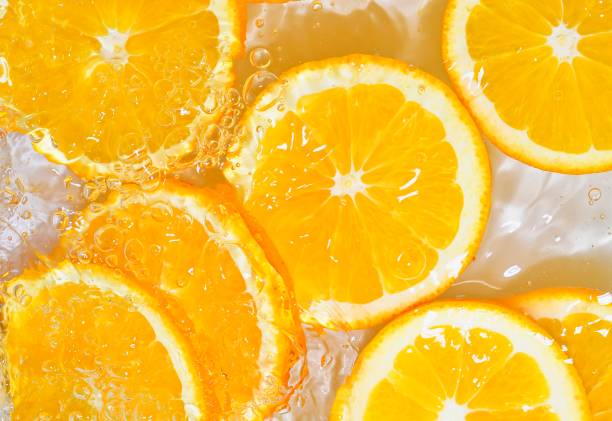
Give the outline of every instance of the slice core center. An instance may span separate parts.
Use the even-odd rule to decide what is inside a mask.
[[[449,399],[444,402],[443,410],[439,412],[437,421],[465,421],[467,416],[470,411],[466,405],[461,405],[453,399]]]
[[[334,184],[331,190],[331,195],[340,197],[345,196],[349,196],[354,199],[357,194],[366,192],[367,185],[363,183],[362,178],[364,173],[363,170],[355,170],[353,167],[347,174],[341,174],[338,170],[333,178]]]
[[[109,29],[108,34],[97,38],[101,45],[100,56],[109,63],[124,65],[128,63],[129,54],[126,49],[126,44],[129,38],[129,34],[120,32],[114,29]]]
[[[560,62],[566,62],[571,63],[575,57],[579,56],[578,47],[578,43],[581,38],[578,32],[573,28],[569,28],[563,24],[561,24],[553,28],[552,32],[547,41],[548,45],[552,47],[553,53]]]

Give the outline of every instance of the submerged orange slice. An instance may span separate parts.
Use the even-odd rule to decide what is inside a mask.
[[[474,302],[440,302],[421,307],[399,318],[383,329],[362,352],[351,375],[338,392],[331,416],[332,420],[362,420],[463,421],[506,420],[577,421],[590,419],[588,404],[580,381],[573,367],[564,363],[565,357],[558,345],[530,320],[508,310],[494,305]]]
[[[233,80],[232,61],[239,49],[237,6],[234,0],[183,0],[176,2],[164,0],[66,0],[61,2],[37,0],[4,2],[0,7],[0,97],[4,108],[17,109],[23,116],[24,129],[31,130],[38,150],[56,162],[67,163],[82,176],[117,173],[116,165],[136,154],[149,155],[157,166],[164,167],[195,149],[204,127],[215,116],[207,113],[207,100],[214,90],[225,90]]]
[[[612,294],[598,291],[574,288],[559,288],[540,290],[510,298],[508,304],[530,316],[546,329],[561,345],[563,350],[567,353],[582,379],[587,392],[593,415],[595,421],[612,421]]]
[[[180,420],[215,419],[211,385],[204,383],[191,347],[155,299],[129,280],[106,268],[94,265],[76,265],[65,262],[47,272],[31,271],[12,281],[6,288],[12,295],[3,306],[3,320],[5,332],[2,342],[6,359],[13,420],[68,419],[151,419]]]
[[[612,83],[612,3],[608,0],[579,1],[561,0],[451,0],[447,6],[443,39],[443,55],[452,83],[484,132],[495,144],[512,157],[542,169],[566,173],[585,173],[612,169]]]
[[[231,202],[209,190],[197,188],[175,182],[167,182],[162,189],[147,194],[135,189],[112,194],[104,206],[88,210],[76,229],[64,241],[68,254],[76,261],[85,259],[102,262],[131,275],[142,286],[153,290],[166,305],[176,321],[191,341],[203,363],[212,366],[216,392],[225,415],[233,419],[261,419],[285,401],[291,388],[288,383],[290,371],[303,349],[303,336],[292,294],[279,274],[268,261],[266,255]]]
[[[333,328],[363,328],[384,321],[406,308],[444,290],[472,259],[484,229],[489,207],[490,170],[484,146],[466,111],[447,87],[427,74],[396,61],[368,56],[357,55],[306,64],[285,74],[259,97],[243,120],[247,135],[230,149],[224,174],[236,186],[247,209],[264,227],[287,266],[294,283],[303,321]]]

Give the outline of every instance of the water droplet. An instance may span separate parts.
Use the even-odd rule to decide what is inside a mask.
[[[509,278],[514,276],[521,272],[522,268],[517,265],[514,265],[505,270],[504,274],[504,277]]]
[[[264,19],[260,18],[259,18],[255,20],[255,24],[257,28],[262,28],[264,25],[265,24]]]
[[[256,68],[260,69],[264,69],[268,67],[271,63],[271,57],[270,52],[265,48],[261,47],[257,47],[250,51],[249,57],[251,65]]]
[[[31,218],[32,217],[32,213],[28,210],[26,210],[22,212],[21,217],[22,219],[27,220]]]
[[[162,253],[163,249],[163,248],[161,245],[157,244],[152,244],[150,248],[152,254],[156,256],[158,256]]]

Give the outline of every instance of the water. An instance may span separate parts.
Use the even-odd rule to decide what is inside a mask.
[[[489,143],[494,182],[492,209],[486,234],[475,260],[455,284],[445,293],[446,297],[495,297],[552,285],[586,286],[608,290],[612,288],[612,266],[608,263],[612,250],[612,178],[609,173],[580,176],[554,174],[534,169],[505,156]],[[306,61],[358,52],[393,57],[415,65],[448,82],[440,53],[441,19],[446,0],[301,0],[282,4],[249,4],[246,53],[238,64],[238,81],[243,97],[239,102],[249,103],[257,92],[288,68]],[[57,236],[56,228],[65,222],[64,216],[84,205],[83,193],[87,187],[64,167],[51,164],[35,153],[25,139],[10,135],[0,139],[0,199],[0,278],[7,279],[15,275],[39,253],[46,253],[51,249]],[[306,326],[309,353],[307,359],[309,374],[287,408],[270,418],[277,420],[326,420],[337,387],[350,371],[359,351],[377,330],[345,332],[318,331]],[[224,146],[212,142],[225,142],[221,126],[209,129],[207,140],[215,151]],[[184,176],[198,183],[205,182],[199,167],[182,172]],[[232,102],[231,96],[208,98],[206,104],[214,110],[222,103]],[[236,124],[233,120],[225,123],[234,130]]]

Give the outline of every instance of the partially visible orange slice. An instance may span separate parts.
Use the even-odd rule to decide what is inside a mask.
[[[214,91],[224,91],[233,81],[232,60],[240,50],[238,6],[234,0],[182,0],[174,3],[164,0],[132,0],[110,1],[88,0],[10,2],[1,5],[0,70],[0,94],[2,107],[18,110],[23,117],[24,130],[30,130],[38,150],[54,161],[70,165],[80,176],[117,173],[117,166],[136,155],[142,157],[148,154],[156,166],[164,167],[195,150],[207,124],[215,119],[215,113],[208,114]]]
[[[2,343],[6,359],[13,420],[68,419],[150,419],[179,420],[216,419],[211,385],[201,380],[203,372],[199,370],[193,351],[173,322],[152,296],[131,281],[104,267],[93,265],[74,265],[66,262],[48,271],[30,271],[3,287],[12,294],[3,307],[3,321],[5,333]]]
[[[87,211],[75,230],[66,237],[62,253],[67,253],[76,261],[85,259],[103,263],[131,275],[140,285],[154,291],[167,307],[183,331],[190,339],[202,362],[212,366],[216,392],[226,417],[240,419],[260,419],[285,402],[291,389],[288,383],[291,369],[303,351],[303,336],[292,293],[276,270],[268,261],[265,250],[259,244],[230,199],[223,197],[208,189],[200,189],[181,183],[167,181],[163,187],[152,193],[127,188],[121,193],[112,194],[104,205]]]
[[[410,306],[440,293],[458,276],[473,257],[485,227],[490,201],[490,172],[486,150],[469,116],[450,90],[431,76],[397,61],[362,55],[356,55],[305,64],[284,74],[257,99],[242,121],[248,135],[229,150],[225,175],[238,189],[246,208],[264,226],[286,264],[294,283],[303,321],[333,328],[362,328],[382,322]]]
[[[475,302],[437,302],[417,309],[400,317],[382,330],[362,352],[350,376],[338,392],[330,420],[359,420],[464,421],[507,420],[578,421],[591,419],[587,401],[582,385],[573,367],[564,363],[565,356],[558,345],[534,323],[519,314],[495,305]]]
[[[576,288],[556,288],[540,290],[509,298],[508,304],[530,316],[546,329],[561,345],[563,350],[567,353],[582,379],[586,389],[595,421],[612,421],[612,293]]]
[[[612,81],[612,2],[605,0],[574,1],[570,0],[451,0],[448,4],[444,23],[443,40],[443,56],[452,83],[484,132],[498,147],[511,156],[541,169],[566,173],[587,173],[612,169]]]

